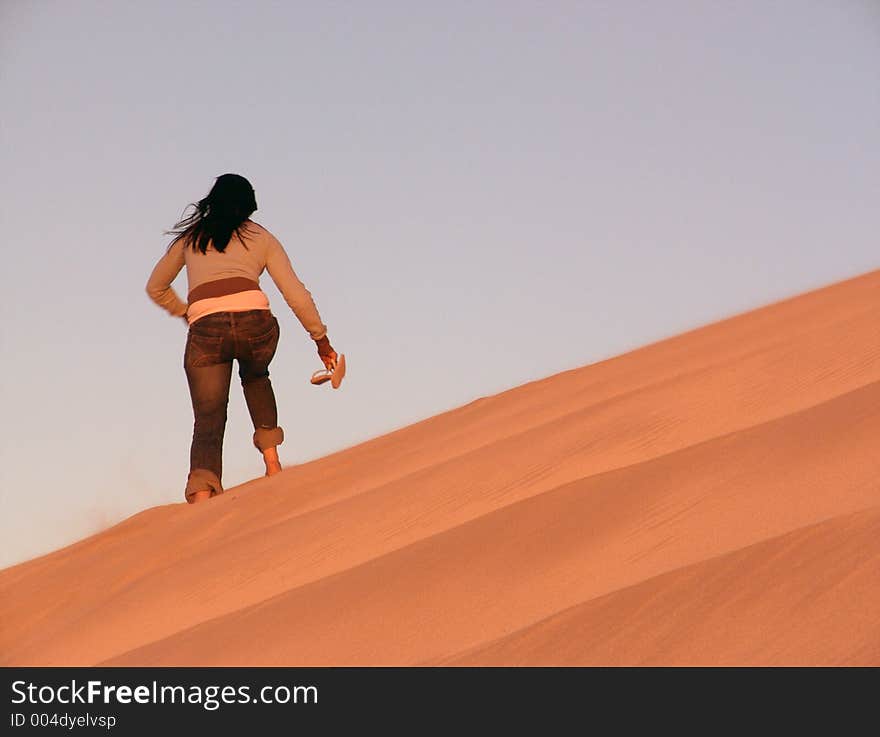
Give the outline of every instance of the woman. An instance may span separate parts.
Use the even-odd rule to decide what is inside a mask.
[[[253,443],[263,456],[268,476],[282,471],[276,448],[285,437],[277,422],[277,408],[268,368],[279,339],[279,325],[257,280],[265,268],[290,307],[317,345],[319,356],[329,371],[335,369],[337,358],[310,293],[297,276],[281,243],[267,230],[248,218],[257,208],[254,191],[247,179],[234,173],[219,176],[208,195],[193,206],[193,214],[180,220],[168,234],[175,236],[165,255],[156,263],[145,288],[151,299],[170,314],[183,317],[190,328],[184,353],[184,364],[195,418],[185,497],[192,504],[222,493],[222,451],[233,358],[238,360],[238,372],[254,428]],[[188,283],[188,303],[181,302],[171,284],[185,265]]]

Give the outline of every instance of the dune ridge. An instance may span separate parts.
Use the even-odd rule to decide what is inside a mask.
[[[880,423],[880,271],[875,271],[635,349],[629,353],[510,389],[332,455],[240,486],[208,504],[151,508],[79,543],[0,572],[0,663],[7,665],[94,664],[234,665],[535,664],[877,664],[880,641],[877,517],[880,500],[876,444]]]
[[[875,596],[880,573],[880,551],[875,543],[880,531],[880,508],[874,508],[802,528],[730,553],[666,573],[571,608],[469,652],[425,665],[640,665],[719,666],[729,664],[808,666],[818,662],[828,665],[873,666],[880,660],[880,638],[876,637],[877,621],[862,600]],[[846,615],[847,627],[841,628],[841,610]],[[797,630],[789,627],[794,618],[798,623]]]

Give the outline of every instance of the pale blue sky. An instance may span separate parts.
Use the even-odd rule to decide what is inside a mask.
[[[149,506],[182,502],[193,418],[181,361],[186,329],[147,300],[143,285],[168,241],[163,232],[226,171],[250,178],[260,203],[255,218],[280,237],[321,311],[335,347],[349,357],[349,375],[341,392],[311,387],[307,377],[320,366],[312,344],[265,274],[262,281],[283,329],[272,375],[287,439],[280,449],[284,464],[300,463],[517,384],[592,362],[737,312],[878,267],[880,172],[880,4],[874,0],[606,2],[116,2],[4,0],[0,6],[2,289],[2,425],[0,429],[0,566],[58,548]],[[232,385],[223,482],[231,487],[262,472],[239,384]]]

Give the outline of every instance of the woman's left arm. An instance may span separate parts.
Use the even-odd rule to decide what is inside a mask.
[[[174,280],[184,266],[184,254],[182,245],[180,240],[175,242],[163,257],[158,261],[151,274],[146,285],[146,291],[153,302],[174,316],[185,316],[187,309],[187,304],[180,299],[171,285]]]

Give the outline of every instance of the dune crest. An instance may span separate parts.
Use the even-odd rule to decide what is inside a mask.
[[[147,510],[101,533],[43,557],[0,571],[0,665],[273,665],[880,664],[880,488],[876,447],[880,427],[880,271],[875,271],[649,345],[623,355],[501,392],[333,455],[237,487],[205,505],[176,504]]]

